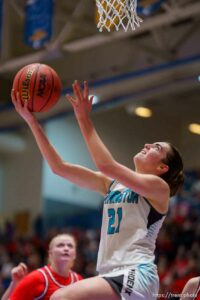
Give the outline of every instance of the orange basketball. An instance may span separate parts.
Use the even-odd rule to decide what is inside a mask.
[[[13,81],[13,88],[15,91],[20,93],[20,99],[24,102],[28,101],[28,107],[30,111],[35,112],[44,112],[50,109],[56,104],[59,99],[61,92],[61,81],[59,77],[55,71],[49,66],[44,64],[36,63],[27,65],[19,70],[15,77]]]

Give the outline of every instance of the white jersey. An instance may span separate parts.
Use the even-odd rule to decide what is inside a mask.
[[[101,237],[98,255],[97,270],[100,275],[125,268],[128,268],[137,264],[146,263],[154,263],[155,255],[154,257],[155,243],[159,230],[165,218],[165,215],[161,214],[155,210],[145,198],[137,194],[133,191],[127,188],[116,181],[113,181],[107,194],[104,200],[103,216],[101,232]]]

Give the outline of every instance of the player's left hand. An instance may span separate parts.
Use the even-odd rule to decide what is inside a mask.
[[[72,104],[75,114],[77,118],[88,117],[92,107],[93,96],[89,96],[89,89],[87,81],[84,81],[84,86],[83,91],[78,81],[76,79],[72,85],[74,94],[73,98],[71,95],[66,95],[66,97],[71,104]]]

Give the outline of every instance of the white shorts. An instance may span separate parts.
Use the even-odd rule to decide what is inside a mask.
[[[129,268],[129,269],[118,270],[107,274],[98,275],[104,278],[112,287],[120,297],[121,300],[153,300],[157,299],[159,288],[159,279],[156,266],[153,264],[150,263],[146,264],[139,264]]]

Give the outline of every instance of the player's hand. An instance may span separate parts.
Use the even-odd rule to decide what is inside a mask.
[[[88,117],[89,114],[92,109],[92,106],[93,96],[89,96],[89,89],[87,81],[84,81],[84,86],[83,90],[82,90],[78,81],[76,79],[72,85],[74,94],[73,98],[71,95],[66,95],[66,97],[71,104],[72,104],[76,117],[79,118],[84,117]]]
[[[28,272],[27,266],[23,263],[19,263],[17,266],[12,269],[11,274],[11,278],[13,283],[16,284],[26,276]]]
[[[11,98],[16,110],[23,119],[28,123],[30,123],[35,120],[35,116],[33,114],[28,108],[28,101],[24,102],[21,101],[19,92],[13,89],[12,88],[11,94]]]

